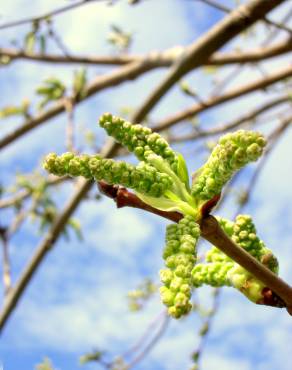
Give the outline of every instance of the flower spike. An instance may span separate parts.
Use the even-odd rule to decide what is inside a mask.
[[[212,199],[215,195],[220,194],[223,187],[230,179],[234,174],[238,170],[248,163],[257,160],[261,155],[266,144],[266,141],[262,135],[257,132],[240,130],[233,133],[229,133],[220,138],[219,142],[212,152],[206,164],[195,173],[191,191],[193,196],[205,200]]]
[[[196,246],[200,233],[199,225],[195,222],[191,216],[186,216],[176,224],[168,225],[166,233],[166,246],[163,253],[163,257],[167,268],[160,271],[161,282],[165,285],[160,288],[160,290],[162,301],[168,308],[168,313],[175,318],[178,318],[190,312],[192,306],[190,302],[191,292],[191,272],[196,260]]]
[[[44,168],[51,173],[60,176],[67,175],[75,177],[76,176],[82,176],[88,179],[104,180],[110,184],[117,184],[134,189],[138,192],[154,197],[159,197],[163,195],[165,191],[171,187],[172,181],[168,175],[160,172],[150,165],[144,162],[140,162],[136,167],[128,163],[111,159],[103,159],[98,155],[91,156],[87,155],[78,156],[71,153],[66,153],[58,156],[53,152],[46,157],[44,164]]]

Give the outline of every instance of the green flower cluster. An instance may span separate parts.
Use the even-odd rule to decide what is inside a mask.
[[[145,162],[140,162],[137,167],[122,161],[115,161],[112,159],[104,159],[97,155],[90,156],[88,155],[84,155],[78,156],[73,153],[65,153],[58,157],[55,153],[51,153],[45,158],[44,167],[49,172],[59,176],[67,175],[72,176],[82,176],[88,179],[103,180],[107,181],[110,184],[119,184],[133,189],[143,194],[146,194],[153,197],[161,197],[166,190],[170,188],[172,184],[172,180],[167,174],[159,172],[158,170]]]
[[[205,284],[217,287],[222,286],[233,286],[247,296],[247,298],[254,302],[258,302],[262,297],[262,292],[264,285],[251,274],[214,246],[206,253],[206,263],[198,264],[192,269],[192,283],[196,288]],[[250,216],[246,215],[238,215],[234,223],[228,220],[222,218],[218,218],[219,223],[224,230],[235,242],[262,263],[266,262],[266,266],[271,270],[276,273],[278,272],[278,265],[277,260],[269,249],[266,248],[264,243],[260,240],[256,234],[256,229]]]
[[[264,242],[260,240],[256,234],[256,229],[251,217],[252,216],[246,215],[237,215],[235,223],[233,227],[233,231],[232,240],[243,248],[260,262],[266,265],[269,269],[275,273],[278,273],[278,262],[275,256],[273,256],[272,251],[265,246]]]
[[[262,135],[257,132],[240,130],[233,133],[229,133],[220,138],[219,142],[213,150],[206,164],[197,171],[194,175],[194,179],[191,191],[193,196],[205,200],[210,199],[221,192],[223,186],[228,182],[235,172],[248,163],[257,160],[263,152],[263,149],[266,144],[266,141]]]
[[[99,123],[107,132],[111,136],[130,151],[134,153],[139,160],[144,161],[146,160],[145,153],[153,152],[163,158],[170,166],[175,173],[177,172],[178,160],[175,152],[171,148],[166,140],[157,133],[153,133],[151,129],[138,124],[132,124],[119,117],[114,116],[109,113],[106,113],[100,117]]]
[[[164,285],[160,289],[162,301],[168,308],[168,313],[175,318],[179,318],[189,312],[192,306],[190,302],[191,294],[191,272],[196,260],[196,246],[200,233],[199,225],[195,222],[191,216],[186,216],[177,224],[168,225],[166,233],[166,246],[163,253],[163,257],[167,268],[160,271],[161,282],[162,281]]]
[[[199,287],[205,284],[215,287],[227,286],[231,284],[230,283],[227,277],[227,273],[234,265],[234,263],[230,261],[216,261],[216,262],[204,264],[197,264],[193,269],[191,273],[192,277],[192,282],[194,287]]]
[[[169,314],[177,319],[191,311],[191,289],[206,284],[216,287],[225,285],[235,287],[256,303],[261,299],[263,284],[257,280],[253,276],[214,246],[206,255],[206,261],[195,266],[196,258],[196,246],[200,233],[199,223],[205,211],[209,211],[217,199],[216,195],[220,195],[222,188],[235,172],[249,162],[254,161],[262,154],[266,141],[260,133],[240,130],[222,137],[205,164],[195,174],[191,189],[189,183],[189,177],[185,160],[181,154],[173,151],[165,139],[150,129],[141,125],[131,123],[107,113],[100,118],[99,123],[114,139],[136,155],[140,161],[137,166],[121,161],[103,158],[99,155],[76,155],[72,153],[65,153],[59,156],[54,153],[49,154],[45,159],[44,168],[57,176],[82,176],[87,179],[104,180],[108,183],[121,185],[135,190],[137,196],[145,203],[159,210],[169,212],[179,212],[183,217],[178,224],[167,226],[166,237],[166,246],[163,253],[166,268],[160,271],[161,280],[164,285],[160,290],[163,303],[168,307]],[[250,217],[245,215],[239,215],[234,222],[219,218],[220,224],[230,238],[272,271],[278,273],[278,262],[271,252],[257,236],[255,227]]]

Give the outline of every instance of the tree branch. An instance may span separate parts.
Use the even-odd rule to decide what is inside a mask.
[[[273,26],[278,29],[283,30],[287,32],[291,35],[292,35],[292,30],[284,24],[276,22],[270,19],[265,16],[262,20],[266,23]],[[198,0],[217,9],[226,13],[228,13],[232,11],[232,9],[218,3],[212,0]]]
[[[98,77],[88,85],[85,91],[84,97],[82,98],[74,96],[70,97],[71,101],[75,105],[87,99],[98,92],[107,88],[119,85],[123,82],[137,78],[140,75],[152,69],[151,65],[143,61],[139,62],[135,62],[121,67],[117,70]],[[5,147],[28,132],[60,114],[66,110],[66,99],[61,99],[51,108],[35,117],[28,120],[24,124],[2,138],[0,140],[0,149]]]
[[[224,133],[240,126],[245,123],[253,120],[263,113],[277,106],[287,102],[292,99],[288,96],[284,96],[277,98],[270,101],[253,110],[230,122],[213,127],[207,130],[201,130],[197,128],[195,132],[181,136],[177,136],[169,137],[168,140],[173,143],[178,142],[193,140],[199,139],[200,138]]]
[[[75,64],[98,65],[122,65],[135,62],[147,61],[147,63],[152,64],[153,68],[164,67],[169,67],[181,57],[183,53],[187,51],[189,47],[181,47],[172,48],[161,52],[152,52],[147,55],[131,55],[125,54],[114,56],[103,55],[99,56],[78,55],[63,55],[53,54],[31,53],[24,50],[20,50],[11,48],[0,48],[0,57],[7,57],[12,61],[20,59],[32,61],[43,62],[57,64]],[[259,61],[278,56],[292,51],[292,38],[290,37],[271,46],[258,47],[247,51],[215,52],[203,65],[218,66],[227,65],[237,63],[246,63]]]
[[[32,188],[30,189],[25,189],[21,190],[14,195],[8,198],[0,199],[0,209],[3,208],[7,208],[18,204],[26,199],[32,194],[33,190]],[[70,177],[63,177],[49,176],[47,180],[46,186],[53,186],[62,183],[63,181],[67,181],[71,179]]]
[[[197,103],[185,110],[172,115],[159,122],[151,128],[156,131],[161,131],[168,128],[177,123],[186,119],[190,119],[195,115],[207,109],[212,108],[226,102],[252,92],[262,89],[264,89],[270,85],[292,76],[292,65],[289,66],[278,71],[268,76],[235,88],[224,94],[220,96],[215,96],[208,99],[201,103]]]
[[[42,15],[34,17],[31,17],[20,20],[8,22],[1,25],[0,26],[0,30],[9,28],[26,24],[30,23],[39,22],[46,19],[59,15],[63,13],[77,8],[95,1],[105,1],[103,0],[82,0],[77,2],[61,7],[45,13]]]
[[[268,2],[264,0],[250,0],[248,3],[231,13],[224,19],[217,24],[196,42],[188,48],[186,54],[176,62],[166,78],[149,97],[135,113],[131,120],[135,122],[140,122],[173,85],[185,74],[191,70],[203,64],[217,49],[221,47],[231,39],[259,19],[265,14],[283,2],[283,0],[271,0]],[[85,98],[81,99],[75,97],[71,97],[73,103],[75,104],[106,88],[115,86],[127,80],[134,79],[141,74],[154,68],[150,62],[140,61],[142,62],[134,62],[122,67],[115,71],[96,78],[87,88]],[[0,150],[31,130],[61,113],[64,112],[66,103],[62,100],[55,104],[52,108],[36,117],[29,120],[20,127],[10,133],[0,140]]]
[[[253,24],[279,5],[285,1],[282,0],[250,0],[245,4],[237,8],[220,21],[194,43],[189,48],[185,55],[176,62],[164,79],[148,97],[135,114],[132,121],[141,121],[141,117],[145,117],[149,112],[174,84],[184,75],[205,63],[212,54],[244,30]]]

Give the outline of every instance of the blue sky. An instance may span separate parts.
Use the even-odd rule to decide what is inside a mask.
[[[107,349],[113,355],[119,354],[131,346],[147,325],[163,308],[158,297],[153,298],[141,313],[129,313],[125,297],[128,291],[135,288],[146,276],[158,282],[158,271],[163,264],[161,256],[166,221],[134,209],[117,209],[109,199],[84,202],[75,214],[81,223],[85,239],[82,243],[72,236],[69,243],[61,238],[37,272],[0,338],[0,358],[5,370],[31,369],[46,356],[50,357],[57,370],[79,370],[78,357],[94,348]],[[99,54],[113,52],[105,40],[110,24],[117,24],[134,33],[133,52],[146,52],[153,49],[160,50],[179,45],[188,45],[223,15],[195,1],[155,0],[142,2],[141,6],[129,7],[124,0],[111,7],[106,7],[102,4],[92,4],[58,17],[55,25],[72,52]],[[233,289],[223,289],[219,311],[216,316],[202,360],[202,370],[272,370],[277,369],[288,370],[292,338],[291,319],[285,311],[253,305]],[[260,236],[279,258],[281,276],[292,284],[292,274],[288,264],[291,257],[291,238],[289,234],[292,217],[291,200],[292,172],[291,149],[292,132],[288,130],[263,169],[250,203],[244,211],[253,215]],[[62,114],[3,150],[0,157],[1,172],[6,174],[0,179],[6,184],[12,184],[16,171],[28,172],[39,166],[42,157],[50,151],[63,152],[66,117]],[[75,118],[81,144],[84,129],[95,130],[100,144],[106,138],[96,123],[99,115],[108,110],[117,115],[124,106],[137,107],[166,72],[161,69],[114,89],[100,93],[76,109]],[[200,321],[195,314],[177,322],[173,320],[163,338],[152,352],[134,369],[176,370],[187,369],[190,364],[190,354],[197,346]],[[14,62],[7,68],[0,68],[1,91],[0,106],[32,97],[35,89],[45,77],[56,75],[69,84],[76,66],[56,66],[26,62]],[[14,281],[28,261],[41,236],[37,234],[35,223],[26,222],[23,230],[12,239],[10,248]],[[202,114],[200,120],[203,126],[225,122],[259,103],[264,94],[260,92],[234,102],[231,109],[226,105]],[[1,13],[3,21],[39,14],[67,2],[45,0],[36,2],[32,11],[29,0],[2,3]],[[153,111],[151,118],[155,121],[192,104],[192,100],[182,96],[178,88],[174,88]],[[207,96],[214,76],[197,72],[185,78],[202,96]],[[191,144],[177,147],[188,156],[188,163],[191,171],[200,166],[207,152],[199,153]],[[257,35],[251,39],[242,37],[227,47],[249,48],[265,38],[267,30],[259,25]],[[27,28],[20,28],[2,31],[1,46],[7,46],[12,38],[20,39]],[[260,77],[258,70],[246,68],[235,80],[233,85]],[[17,118],[1,122],[0,128],[2,136],[21,123]],[[73,190],[70,186],[61,188],[54,197],[63,204]],[[219,213],[227,217],[232,216],[236,207],[233,198]],[[268,71],[274,71],[289,58],[285,57],[265,64]],[[208,303],[210,290],[202,287],[197,293],[201,301]],[[90,67],[88,73],[91,78],[105,70],[100,67]],[[286,9],[282,6],[272,17],[285,14]],[[263,132],[268,133],[276,121],[267,126],[262,125]],[[246,180],[254,166],[250,166],[242,177]],[[225,5],[232,6],[234,1],[222,1]],[[88,365],[83,368],[93,369],[98,367]]]

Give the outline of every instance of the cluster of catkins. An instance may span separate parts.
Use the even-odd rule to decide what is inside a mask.
[[[244,294],[252,301],[258,303],[261,301],[263,288],[265,287],[260,281],[255,278],[246,270],[214,246],[206,253],[206,263],[197,264],[192,271],[192,283],[194,287],[198,287],[204,284],[210,285],[215,287],[226,286],[232,286],[239,290]],[[239,246],[244,249],[259,261],[264,264],[272,271],[277,274],[278,272],[278,262],[276,258],[273,254],[257,236],[255,227],[251,218],[249,215],[238,215],[234,223],[228,220],[222,218],[218,218],[219,223],[228,236]]]
[[[176,153],[158,133],[153,133],[151,129],[138,124],[133,124],[110,114],[104,114],[99,121],[101,127],[120,144],[136,155],[140,162],[135,166],[126,162],[103,158],[99,155],[77,155],[73,153],[65,153],[59,156],[52,152],[45,158],[44,169],[58,176],[82,176],[88,179],[100,180],[134,189],[138,197],[151,206],[164,211],[179,211],[183,216],[179,223],[168,225],[166,232],[166,244],[163,254],[166,268],[159,272],[163,285],[160,290],[163,303],[168,307],[169,314],[177,319],[191,311],[191,292],[193,288],[206,284],[213,286],[233,286],[242,292],[252,301],[259,302],[264,285],[214,246],[207,254],[205,263],[196,264],[196,247],[200,232],[199,224],[204,204],[219,196],[223,187],[237,171],[249,162],[257,160],[262,153],[266,142],[263,136],[257,132],[240,130],[223,136],[212,152],[207,162],[195,173],[191,186],[185,161],[181,153]],[[221,226],[233,241],[274,272],[278,272],[278,263],[272,253],[257,236],[255,228],[249,216],[239,215],[234,223],[224,219],[219,219]]]

